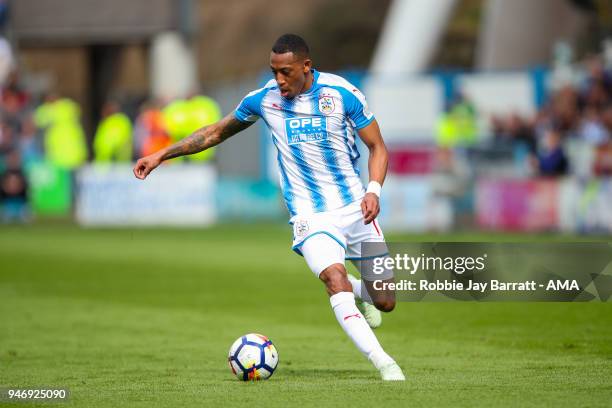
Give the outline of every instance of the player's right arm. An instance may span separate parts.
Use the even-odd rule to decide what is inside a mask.
[[[139,159],[134,167],[133,172],[138,179],[144,179],[157,167],[164,161],[173,158],[197,153],[219,144],[230,137],[243,130],[249,127],[253,123],[238,120],[233,112],[212,125],[206,126],[197,130],[189,136],[174,144],[168,147],[150,155]]]

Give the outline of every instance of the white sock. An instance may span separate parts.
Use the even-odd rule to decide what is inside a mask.
[[[354,297],[358,299],[362,299],[362,281],[351,274],[347,272],[348,279],[352,286]]]
[[[360,351],[378,368],[394,360],[385,353],[372,330],[367,323],[364,318],[355,305],[355,299],[353,293],[349,292],[340,292],[330,296],[330,301],[332,308],[339,323],[343,329],[355,344]]]

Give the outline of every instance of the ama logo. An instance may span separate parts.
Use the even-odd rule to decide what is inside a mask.
[[[312,142],[316,142],[327,139],[326,119],[324,117],[314,116],[315,117],[293,118],[285,118],[285,128],[287,137],[287,141],[289,145]]]

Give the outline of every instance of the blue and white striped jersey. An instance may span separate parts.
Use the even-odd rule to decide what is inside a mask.
[[[242,122],[254,122],[261,116],[270,130],[273,142],[276,148],[281,184],[285,201],[291,216],[308,214],[338,209],[362,198],[365,192],[357,167],[358,151],[356,145],[356,131],[370,124],[374,119],[361,92],[342,77],[312,70],[314,78],[312,87],[308,91],[290,99],[283,98],[275,81],[271,80],[262,88],[249,93],[236,108],[235,117]]]

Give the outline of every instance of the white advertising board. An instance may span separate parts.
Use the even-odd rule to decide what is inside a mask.
[[[217,176],[214,166],[202,164],[180,164],[162,165],[144,180],[139,180],[134,177],[131,165],[103,165],[94,164],[83,167],[77,174],[76,209],[76,220],[83,225],[161,225],[202,226],[216,222],[215,188]]]

